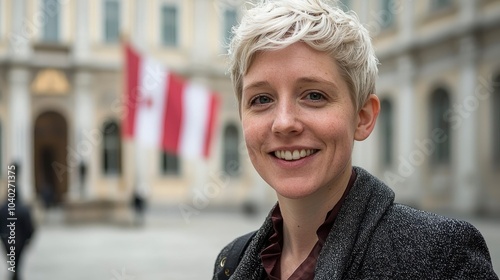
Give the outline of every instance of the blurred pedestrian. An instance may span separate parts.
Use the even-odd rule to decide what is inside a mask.
[[[247,11],[236,29],[229,50],[232,83],[238,102],[243,133],[251,162],[259,174],[277,194],[277,203],[256,233],[241,236],[223,248],[216,261],[213,279],[452,279],[498,279],[493,269],[488,249],[482,235],[469,223],[414,209],[394,202],[394,193],[388,186],[364,169],[352,166],[352,153],[355,141],[364,141],[374,128],[381,105],[375,91],[378,62],[368,33],[357,17],[321,0],[262,0]]]
[[[20,275],[22,269],[23,253],[28,245],[29,245],[35,231],[34,225],[32,219],[30,207],[23,203],[21,192],[19,187],[20,169],[18,164],[14,163],[8,166],[9,171],[13,172],[15,178],[14,182],[9,183],[5,200],[0,208],[0,235],[6,252],[8,269],[10,275],[10,279],[15,280],[22,279]]]
[[[134,224],[138,226],[142,225],[144,224],[146,207],[146,197],[144,193],[136,186],[132,194],[132,198],[131,203],[134,210]]]
[[[85,185],[87,174],[87,164],[83,161],[82,160],[79,164],[79,176],[80,190],[80,194],[82,198],[84,197],[85,193]]]

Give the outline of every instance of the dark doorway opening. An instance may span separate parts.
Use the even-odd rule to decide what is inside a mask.
[[[36,192],[43,201],[46,207],[51,207],[59,204],[63,200],[68,188],[68,173],[71,171],[67,163],[67,124],[65,118],[60,114],[52,111],[43,113],[36,119],[34,129],[34,158],[35,186]]]

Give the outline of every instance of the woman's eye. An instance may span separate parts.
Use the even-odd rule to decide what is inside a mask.
[[[319,101],[323,99],[324,99],[324,95],[318,92],[311,92],[307,94],[308,99],[309,99],[313,101]]]
[[[257,105],[270,103],[272,101],[270,97],[263,95],[259,96],[258,96],[253,99],[252,98],[251,104],[257,104]]]

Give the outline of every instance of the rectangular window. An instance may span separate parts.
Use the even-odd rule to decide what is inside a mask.
[[[58,0],[43,0],[42,5],[42,13],[44,17],[43,28],[42,40],[46,42],[58,42],[59,40],[60,11],[60,5]]]
[[[121,141],[119,128],[116,122],[108,122],[104,125],[103,136],[103,149],[104,147],[103,156],[103,161],[104,173],[107,175],[119,175],[121,172]]]
[[[224,137],[223,160],[224,158],[223,164],[224,164],[223,168],[226,174],[232,177],[237,177],[241,174],[240,161],[240,151],[239,147],[240,143],[239,138],[239,134],[237,126],[233,124],[229,124],[224,131]]]
[[[344,0],[340,1],[339,5],[341,9],[345,12],[349,11],[351,9],[350,5],[351,6],[350,0]]]
[[[381,13],[377,16],[381,17],[377,20],[380,22],[381,28],[385,29],[391,27],[394,23],[396,14],[395,13],[394,4],[395,6],[395,0],[382,0],[382,2]]]
[[[160,26],[161,34],[161,42],[163,46],[173,47],[177,46],[178,42],[177,25],[177,11],[176,6],[164,5],[161,10],[161,28]]]
[[[179,160],[178,156],[169,153],[163,152],[162,155],[161,170],[163,175],[173,175],[177,176],[180,175],[180,169]]]
[[[237,13],[236,9],[226,9],[224,13],[224,36],[223,41],[226,47],[229,44],[232,38],[232,27],[236,25],[237,25]]]
[[[444,9],[450,7],[452,3],[451,0],[432,0],[430,1],[431,5],[431,10],[434,11]]]
[[[120,8],[118,0],[105,0],[104,5],[104,41],[107,43],[115,43],[119,42],[120,30]]]
[[[393,117],[392,104],[389,100],[385,99],[381,101],[380,120],[380,125],[382,142],[381,153],[382,164],[385,166],[391,166],[393,161]]]
[[[440,140],[435,142],[435,150],[431,155],[431,163],[435,166],[448,166],[451,161],[451,125],[449,120],[445,117],[451,106],[449,95],[447,91],[443,89],[438,89],[431,95],[431,124],[430,139],[436,139],[438,136]]]

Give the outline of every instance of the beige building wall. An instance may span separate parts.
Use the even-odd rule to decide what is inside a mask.
[[[362,1],[347,1],[365,23],[374,36],[373,41],[380,61],[377,93],[380,98],[390,100],[394,109],[393,130],[392,161],[390,165],[383,164],[382,134],[380,122],[372,136],[376,139],[369,144],[357,145],[363,147],[356,151],[354,162],[366,167],[390,184],[395,191],[398,200],[434,211],[499,214],[498,164],[493,163],[493,150],[494,144],[493,133],[498,127],[492,113],[496,105],[492,102],[494,78],[500,74],[500,36],[500,1],[462,1],[458,0],[444,1],[381,1],[366,3]],[[426,140],[431,139],[431,96],[438,87],[446,89],[449,95],[451,112],[444,112],[442,119],[451,121],[450,135],[450,163],[437,165],[432,163],[433,152],[426,151],[422,143],[437,144]],[[384,28],[383,21],[388,17],[394,22]],[[364,158],[366,154],[375,156],[375,160]],[[388,2],[389,9],[381,11]],[[440,8],[438,2],[444,2]],[[374,148],[376,152],[367,151]]]
[[[275,200],[273,193],[257,175],[248,159],[239,126],[238,108],[226,70],[224,39],[224,13],[226,9],[235,9],[239,18],[243,12],[243,1],[229,0],[118,0],[121,38],[133,42],[137,48],[192,81],[206,86],[219,93],[223,99],[211,157],[206,163],[180,159],[180,175],[163,175],[161,169],[162,152],[153,148],[138,156],[133,141],[122,140],[120,154],[121,170],[119,174],[110,175],[103,172],[104,126],[108,121],[120,122],[123,111],[123,53],[121,41],[106,43],[104,30],[105,0],[60,0],[60,13],[53,14],[43,10],[43,0],[0,0],[0,84],[1,164],[0,181],[5,182],[6,165],[13,160],[20,161],[24,168],[19,182],[26,200],[40,204],[41,196],[38,175],[40,165],[35,162],[39,148],[35,139],[37,122],[44,113],[54,112],[65,121],[64,137],[52,136],[65,144],[58,150],[67,169],[65,182],[59,191],[61,205],[77,205],[99,201],[109,201],[123,205],[128,202],[139,175],[147,189],[148,198],[152,204],[176,206],[196,212],[211,207],[237,206],[249,201],[266,206]],[[355,11],[371,34],[380,62],[377,95],[393,104],[391,164],[383,163],[383,133],[379,124],[371,137],[355,146],[353,163],[364,167],[385,181],[396,191],[397,200],[430,210],[498,214],[500,210],[499,166],[492,164],[493,131],[498,120],[492,120],[493,77],[500,74],[500,2],[493,0],[452,0],[440,8],[436,7],[437,0],[414,1],[408,0],[343,1]],[[476,89],[485,94],[483,99],[476,98],[477,105],[456,129],[451,129],[451,158],[449,164],[434,167],[428,154],[418,144],[429,140],[431,127],[430,101],[432,92],[439,87],[447,88],[452,109],[473,96]],[[232,177],[224,173],[225,128],[233,124],[238,130],[239,175]],[[177,10],[177,45],[172,48],[161,44],[161,9],[162,5],[173,5]],[[53,44],[42,41],[44,17],[48,14],[59,18],[59,40]],[[35,81],[45,70],[56,70],[63,78],[58,80],[42,80],[42,90],[34,88]],[[47,86],[66,82],[69,88],[60,92],[43,91],[44,81]],[[87,164],[87,176],[82,190],[79,179],[79,164],[82,160]]]

